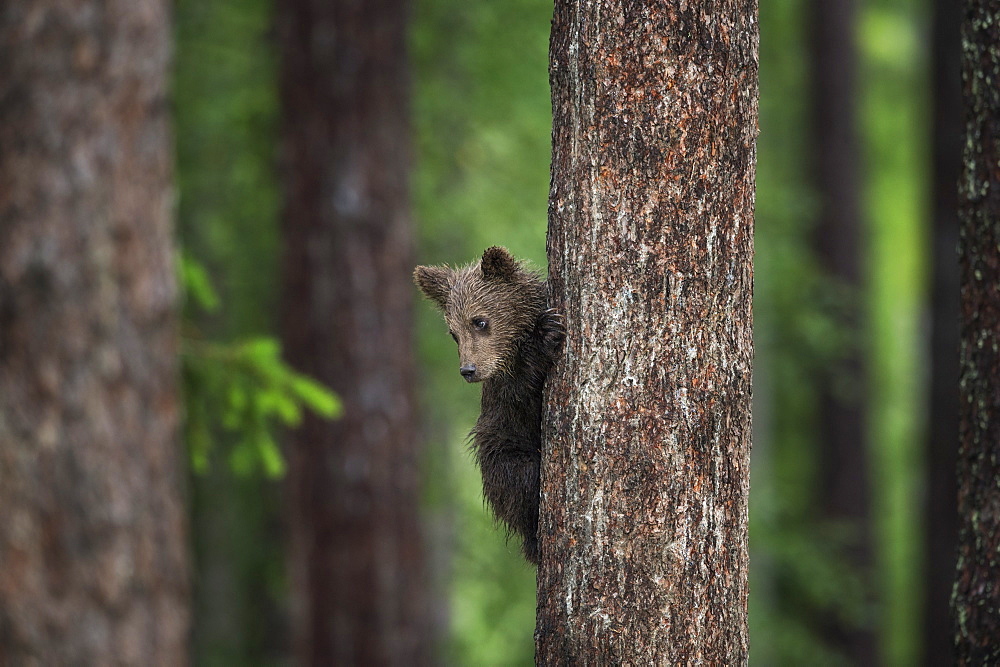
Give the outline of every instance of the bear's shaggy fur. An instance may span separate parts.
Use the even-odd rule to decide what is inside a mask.
[[[502,247],[489,247],[480,261],[461,268],[417,266],[413,279],[424,295],[443,311],[450,333],[458,345],[461,375],[469,382],[483,382],[480,416],[471,434],[473,450],[482,473],[484,494],[497,518],[522,537],[525,559],[538,563],[537,526],[538,522],[542,392],[547,374],[565,334],[560,315],[546,308],[545,286],[539,276],[527,270]]]

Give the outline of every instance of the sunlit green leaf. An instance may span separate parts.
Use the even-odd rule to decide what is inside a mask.
[[[230,451],[228,459],[229,467],[235,475],[242,476],[247,476],[253,473],[255,469],[255,463],[257,458],[255,448],[250,444],[255,434],[248,434]]]
[[[183,362],[188,410],[187,438],[190,444],[193,469],[198,473],[207,470],[211,456],[213,426],[237,435],[238,440],[226,457],[232,472],[240,476],[263,474],[270,477],[283,475],[285,466],[273,433],[279,424],[294,427],[300,424],[303,410],[308,409],[325,418],[336,418],[341,414],[340,402],[332,392],[317,381],[296,372],[281,359],[280,343],[272,337],[257,337],[232,343],[185,341]]]
[[[219,306],[219,298],[203,265],[186,253],[182,252],[179,257],[179,269],[181,282],[187,296],[191,298],[198,306],[209,312],[215,311]]]
[[[292,381],[291,386],[296,396],[320,416],[332,419],[340,417],[342,413],[341,403],[335,394],[319,383],[305,376],[297,375]]]
[[[249,358],[263,365],[272,365],[279,360],[281,350],[279,340],[269,337],[260,337],[244,341],[240,346],[240,351]]]
[[[260,458],[264,474],[272,478],[282,477],[286,470],[286,464],[278,446],[272,437],[266,433],[262,433],[261,437],[257,440],[257,452]]]

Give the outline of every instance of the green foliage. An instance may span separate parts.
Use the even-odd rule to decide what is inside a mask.
[[[200,308],[207,312],[214,312],[218,309],[220,301],[219,297],[204,266],[192,258],[182,249],[180,253],[179,266],[179,272],[180,282],[184,289],[186,298]]]
[[[281,360],[279,342],[270,338],[257,338],[230,344],[211,343],[189,340],[185,341],[182,357],[188,415],[186,429],[193,465],[197,473],[207,470],[214,427],[219,426],[240,436],[227,458],[234,473],[244,475],[261,472],[271,477],[282,476],[286,466],[273,435],[278,423],[294,427],[300,423],[303,409],[307,408],[326,418],[340,417],[340,404],[335,395],[317,382],[294,371]]]
[[[274,437],[278,426],[299,424],[303,408],[334,417],[340,406],[329,391],[287,366],[281,359],[279,345],[270,332],[277,275],[279,190],[272,166],[276,143],[277,93],[274,55],[264,36],[270,28],[271,12],[269,0],[179,0],[177,7],[178,50],[175,88],[182,252],[179,271],[186,297],[183,363],[187,409],[186,435],[194,469],[203,473],[216,452],[236,475],[280,476],[286,467]]]
[[[548,82],[548,36],[553,5],[542,0],[507,0],[503,2],[471,3],[456,0],[424,0],[417,5],[411,34],[415,72],[414,109],[418,160],[414,176],[415,203],[421,228],[421,262],[466,262],[491,244],[505,245],[518,257],[527,258],[544,268],[549,172],[551,118]]]
[[[916,475],[921,434],[919,332],[923,283],[920,237],[926,203],[921,196],[927,153],[919,118],[925,106],[918,87],[922,61],[917,34],[921,8],[908,0],[875,0],[860,8],[858,32],[862,80],[859,114],[868,163],[863,174],[866,223],[866,286],[862,293],[850,294],[816,269],[810,237],[815,212],[807,177],[811,149],[805,135],[807,90],[805,0],[761,3],[761,134],[759,144],[755,287],[754,454],[751,505],[752,570],[751,633],[753,664],[837,664],[843,660],[823,646],[812,623],[818,610],[828,609],[861,625],[882,628],[883,656],[887,664],[914,664],[918,639],[914,631],[919,591]],[[882,589],[867,592],[879,601],[875,608],[867,608],[858,596],[858,574],[842,567],[837,555],[850,546],[851,527],[817,524],[813,511],[817,474],[815,453],[817,426],[816,382],[842,353],[860,348],[872,377],[869,410],[870,459],[858,465],[872,465],[878,559],[872,580]],[[853,303],[860,303],[868,326],[862,340],[850,339],[835,324],[836,314]],[[833,378],[843,391],[856,394],[852,378]]]
[[[815,378],[828,372],[838,358],[859,344],[837,328],[834,314],[859,297],[832,286],[816,264],[811,237],[816,207],[807,178],[808,151],[806,130],[807,72],[804,1],[798,1],[761,4],[761,72],[760,137],[758,141],[755,283],[754,441],[750,503],[751,571],[750,619],[752,663],[774,665],[842,665],[844,658],[825,646],[816,629],[816,616],[832,609],[841,616],[855,616],[859,605],[840,592],[858,590],[856,574],[840,566],[838,552],[821,525],[815,522],[817,391]]]
[[[280,188],[275,165],[278,141],[278,88],[272,0],[175,0],[174,17],[176,43],[173,96],[178,195],[178,232],[186,256],[196,258],[206,281],[198,277],[199,268],[179,268],[188,290],[185,311],[186,367],[208,374],[205,399],[217,401],[211,407],[189,390],[188,415],[202,413],[202,424],[215,424],[210,429],[187,429],[190,450],[204,452],[211,469],[190,478],[191,530],[194,552],[192,663],[198,665],[243,665],[284,664],[288,653],[286,547],[278,529],[285,506],[278,481],[263,472],[281,468],[273,448],[251,443],[242,432],[228,431],[219,420],[235,368],[219,359],[202,360],[187,341],[247,341],[275,337],[279,278],[280,236],[279,222]],[[231,462],[235,455],[237,468],[262,471],[248,476],[233,475]],[[205,302],[208,277],[218,305]],[[282,427],[277,417],[270,428]]]
[[[871,0],[861,13],[858,33],[864,88],[860,115],[867,149],[866,212],[871,223],[869,242],[869,318],[871,323],[872,415],[869,432],[873,444],[874,512],[879,554],[879,597],[885,602],[880,623],[883,628],[883,658],[886,664],[917,664],[920,651],[920,609],[923,576],[920,570],[923,451],[926,426],[925,339],[927,288],[927,231],[929,224],[929,116],[927,82],[928,59],[926,29],[927,4],[904,0]]]
[[[204,473],[208,468],[216,432],[220,428],[236,436],[226,456],[231,469],[235,474],[243,476],[260,473],[272,478],[284,475],[285,463],[275,438],[277,425],[296,426],[301,422],[303,409],[310,409],[320,416],[331,419],[340,416],[341,406],[336,396],[321,384],[291,369],[281,358],[280,343],[272,337],[256,337],[232,343],[212,342],[185,337],[182,343],[182,370],[186,410],[185,434],[194,471]],[[217,307],[218,299],[203,267],[189,257],[183,255],[180,268],[185,294],[203,306]]]
[[[197,291],[190,293],[187,316],[215,339],[272,334],[276,309],[280,239],[278,216],[281,199],[275,163],[278,140],[277,58],[269,34],[272,30],[272,0],[177,0],[175,9],[177,46],[175,62],[174,109],[177,159],[178,225],[181,243],[187,255],[197,258],[213,281],[224,312],[214,311],[211,321],[203,317]]]

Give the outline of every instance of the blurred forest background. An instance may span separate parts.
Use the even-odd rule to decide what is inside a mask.
[[[927,567],[950,567],[950,563],[928,563],[928,466],[933,178],[933,100],[955,101],[958,87],[934,93],[932,42],[948,38],[957,63],[957,31],[946,17],[934,23],[929,3],[906,0],[870,0],[829,12],[803,0],[761,0],[761,90],[756,249],[754,435],[751,506],[751,645],[755,664],[849,664],[861,659],[896,665],[919,664],[930,649],[923,623],[949,628],[947,609],[926,609]],[[498,243],[544,268],[550,120],[547,54],[551,5],[543,0],[498,0],[488,3],[420,0],[411,7],[410,41],[413,145],[412,200],[420,263],[464,263]],[[278,176],[279,68],[270,0],[178,0],[175,99],[181,245],[191,267],[187,320],[224,342],[277,336],[281,192]],[[464,442],[478,410],[478,392],[457,377],[453,347],[438,314],[426,303],[417,308],[423,516],[430,552],[438,656],[453,665],[531,664],[535,574],[493,525],[481,501],[479,478]],[[282,461],[266,439],[247,445],[237,432],[208,455],[192,441],[196,573],[195,658],[201,664],[245,664],[280,660],[287,648],[287,590],[280,509]],[[835,486],[847,489],[848,507],[830,499]],[[201,283],[214,285],[217,296],[197,297]],[[944,238],[945,258],[954,256],[954,243]]]
[[[954,453],[957,437],[957,268],[953,211],[958,158],[958,11],[945,1],[873,0],[827,3],[804,0],[760,0],[760,135],[758,144],[755,285],[754,436],[751,505],[751,661],[759,665],[948,664],[951,619],[946,600],[954,569]],[[173,101],[180,284],[184,291],[182,361],[192,561],[192,662],[207,665],[285,664],[301,653],[303,601],[293,579],[301,574],[304,542],[341,548],[355,537],[327,531],[304,538],[303,517],[288,498],[339,497],[337,483],[310,478],[310,489],[295,488],[319,459],[295,460],[296,429],[352,428],[351,388],[323,386],[326,362],[281,353],[298,332],[289,322],[290,231],[285,196],[295,123],[282,116],[283,102],[296,97],[286,56],[296,48],[290,17],[310,4],[279,0],[175,0]],[[544,270],[551,118],[548,78],[548,42],[552,5],[545,0],[414,0],[393,19],[408,34],[409,72],[402,78],[410,141],[400,141],[399,163],[410,166],[408,208],[398,219],[412,225],[415,253],[404,264],[466,263],[497,243]],[[479,409],[479,392],[458,377],[454,346],[439,315],[409,287],[416,337],[381,343],[414,356],[416,449],[406,451],[415,473],[400,485],[419,485],[421,539],[414,540],[412,570],[392,577],[417,578],[427,613],[419,633],[432,642],[435,665],[529,665],[534,653],[535,573],[489,517],[466,439]],[[312,573],[348,565],[330,559]]]
[[[947,609],[925,609],[926,567],[951,565],[926,562],[929,390],[933,184],[933,99],[956,99],[958,87],[933,93],[933,39],[949,39],[957,63],[957,34],[947,18],[932,21],[930,4],[911,0],[870,0],[822,10],[803,0],[761,0],[761,90],[756,249],[754,435],[751,506],[751,645],[755,664],[848,664],[863,658],[893,665],[918,664],[929,649],[923,623],[949,628]],[[547,56],[551,4],[542,0],[499,0],[488,3],[418,0],[411,14],[413,209],[421,263],[466,263],[491,244],[502,244],[544,268],[550,120]],[[280,192],[277,176],[278,69],[270,0],[179,0],[176,11],[177,54],[175,87],[181,243],[215,286],[220,302],[211,314],[188,314],[224,341],[276,335]],[[440,653],[454,664],[531,664],[535,574],[488,518],[465,440],[478,410],[478,393],[456,374],[453,346],[437,313],[426,304],[418,308],[419,389],[424,445],[421,463],[426,534],[431,541]],[[284,640],[273,631],[287,604],[279,512],[281,464],[266,452],[256,467],[235,442],[227,463],[195,469],[193,523],[197,549],[196,658],[206,664],[234,664],[282,656]],[[954,243],[944,238],[945,258],[954,256]]]

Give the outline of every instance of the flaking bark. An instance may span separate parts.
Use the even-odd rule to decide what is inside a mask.
[[[552,304],[566,315],[566,348],[549,381],[543,437],[536,657],[539,664],[744,664],[747,659],[747,497],[749,488],[752,254],[758,51],[757,4],[752,0],[731,0],[705,5],[682,0],[662,3],[561,0],[556,3],[550,54],[554,125],[548,248]]]
[[[965,0],[962,30],[962,75],[965,106],[965,143],[959,191],[961,309],[960,392],[960,437],[958,463],[959,550],[953,602],[957,622],[956,637],[959,664],[980,665],[1000,663],[1000,469],[1000,271],[1000,5],[991,0]]]

